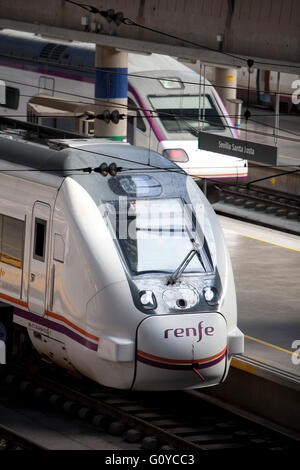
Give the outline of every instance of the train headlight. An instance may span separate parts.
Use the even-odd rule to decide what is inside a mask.
[[[140,292],[140,301],[144,308],[147,309],[155,309],[157,306],[157,304],[155,296],[153,292],[149,290],[145,290]]]
[[[187,153],[182,149],[167,149],[163,151],[163,156],[164,156],[170,160],[176,162],[187,162],[189,159]]]
[[[205,299],[208,304],[209,305],[213,306],[218,304],[218,293],[215,287],[205,287],[203,290],[203,294]]]

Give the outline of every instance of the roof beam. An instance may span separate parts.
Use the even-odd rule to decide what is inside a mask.
[[[123,2],[115,0],[114,9],[122,10],[125,16],[138,23],[142,27],[123,25],[117,26],[113,23],[108,23],[100,14],[92,14],[79,7],[64,0],[47,0],[47,9],[42,9],[40,0],[32,0],[28,3],[21,0],[1,0],[0,9],[0,27],[43,34],[70,40],[75,40],[119,48],[125,50],[141,52],[153,52],[185,58],[196,59],[206,63],[227,66],[245,66],[247,59],[253,59],[255,68],[300,74],[300,36],[297,23],[300,13],[300,3],[292,0],[270,0],[266,2],[255,0],[248,2],[241,0],[213,0],[209,2],[188,0],[176,2],[165,0],[132,0],[126,3],[126,11]],[[111,0],[103,0],[100,5],[103,10],[111,8]],[[169,34],[174,37],[167,37],[143,28],[143,26]],[[89,0],[89,5],[100,6],[98,0]],[[194,46],[183,41],[194,42]],[[82,16],[86,18],[82,26]]]

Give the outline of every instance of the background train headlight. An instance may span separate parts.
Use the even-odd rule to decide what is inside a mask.
[[[140,292],[140,301],[141,303],[145,309],[155,309],[157,306],[157,304],[155,296],[153,292],[149,290],[145,290]]]
[[[218,293],[215,287],[205,287],[203,290],[203,294],[205,299],[209,306],[210,305],[217,305],[218,303]]]
[[[167,149],[163,151],[163,156],[167,157],[170,160],[176,162],[187,162],[189,159],[187,153],[182,149]]]

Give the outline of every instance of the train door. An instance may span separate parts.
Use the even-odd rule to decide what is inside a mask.
[[[54,96],[54,79],[46,76],[40,76],[39,79],[39,93],[37,94],[44,94],[52,96]]]
[[[145,117],[143,117],[135,101],[128,96],[128,107],[127,130],[127,141],[132,145],[148,147],[149,145],[149,141],[150,127]]]
[[[257,78],[256,82],[257,88],[257,92],[258,104],[263,104],[261,105],[269,106],[271,105],[270,86],[270,71],[265,71],[258,69],[257,72]]]
[[[29,311],[38,315],[43,316],[45,312],[47,270],[48,262],[49,241],[50,225],[50,213],[51,209],[49,205],[41,202],[36,201],[33,208],[31,245],[29,267],[28,305]]]

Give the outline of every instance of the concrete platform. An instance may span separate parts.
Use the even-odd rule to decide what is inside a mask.
[[[279,117],[279,130],[274,131],[275,121],[274,111],[253,106],[250,106],[249,109],[251,113],[251,116],[247,123],[242,118],[240,134],[241,138],[246,140],[273,146],[278,146],[278,166],[300,166],[300,117],[298,113],[294,115],[281,113]],[[278,134],[278,141],[274,137],[274,132]],[[242,112],[242,117],[246,109],[243,105]],[[249,131],[256,131],[259,133],[257,134]],[[260,133],[268,134],[268,136],[259,134]],[[245,132],[246,128],[249,132]]]
[[[275,230],[265,228],[225,217],[219,216],[231,257],[235,277],[238,306],[238,321],[239,327],[245,335],[245,356],[271,366],[300,379],[300,295],[300,237]]]

